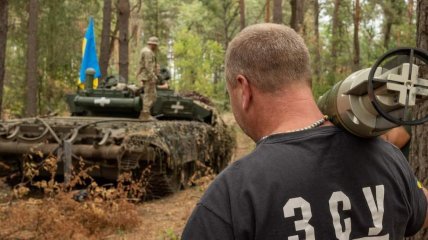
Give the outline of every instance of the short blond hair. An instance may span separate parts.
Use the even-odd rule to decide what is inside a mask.
[[[225,63],[225,74],[227,80],[232,87],[236,86],[235,77],[240,74],[245,76],[249,82],[262,91],[267,92],[274,92],[288,83],[299,81],[304,81],[310,85],[310,70],[309,53],[303,39],[292,29],[286,26],[272,23],[263,23],[250,26],[242,30],[230,43],[226,52]]]

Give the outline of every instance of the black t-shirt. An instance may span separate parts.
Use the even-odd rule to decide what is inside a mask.
[[[421,228],[425,218],[427,203],[422,190],[401,152],[392,145],[377,138],[369,139],[358,138],[336,127],[329,126],[299,132],[273,135],[259,142],[253,152],[244,158],[233,163],[216,178],[197,205],[183,232],[182,239],[281,239],[362,239],[366,240],[399,239],[415,233]]]

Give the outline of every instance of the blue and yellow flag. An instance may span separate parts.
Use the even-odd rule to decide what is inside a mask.
[[[98,79],[101,75],[99,64],[97,56],[94,29],[94,21],[91,16],[90,21],[83,40],[82,49],[82,59],[80,71],[80,77],[78,83],[81,88],[84,88],[85,76],[85,71],[89,68],[93,68],[96,72],[94,77],[95,77],[93,85],[95,89],[98,85]]]

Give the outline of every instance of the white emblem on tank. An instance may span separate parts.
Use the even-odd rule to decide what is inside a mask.
[[[178,113],[179,110],[183,110],[184,108],[184,106],[182,105],[180,105],[180,101],[177,101],[177,103],[172,105],[171,104],[171,109],[174,109],[174,113]]]
[[[110,104],[111,100],[107,98],[103,97],[99,98],[98,98],[94,100],[94,104],[98,104],[102,107],[104,107],[106,105]]]

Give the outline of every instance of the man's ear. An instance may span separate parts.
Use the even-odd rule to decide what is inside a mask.
[[[238,75],[236,79],[237,83],[241,89],[241,102],[243,110],[247,110],[249,107],[250,102],[252,97],[252,90],[250,84],[248,80],[245,76],[241,75]]]

